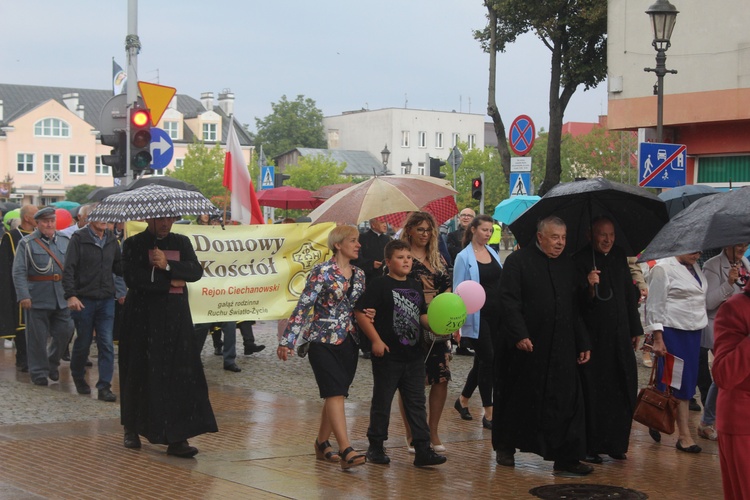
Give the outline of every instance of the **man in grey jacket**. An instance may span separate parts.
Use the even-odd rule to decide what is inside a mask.
[[[114,275],[122,276],[121,252],[119,243],[112,231],[108,230],[106,222],[92,221],[72,235],[65,259],[65,268],[62,282],[68,306],[76,326],[77,335],[73,347],[70,366],[72,378],[79,394],[91,394],[91,389],[85,379],[85,366],[95,329],[98,354],[99,379],[96,384],[98,391],[98,399],[107,402],[116,402],[116,395],[110,390],[114,369],[113,329],[115,300],[115,284]]]
[[[17,299],[25,314],[26,322],[28,367],[32,382],[36,385],[43,386],[48,385],[48,378],[53,381],[59,380],[59,369],[60,357],[73,332],[73,325],[64,295],[62,284],[63,263],[69,242],[68,238],[56,232],[56,217],[54,208],[47,207],[38,211],[34,217],[37,222],[36,230],[22,239],[19,243],[13,265],[13,280],[16,291]],[[47,344],[48,335],[53,338],[48,351]]]

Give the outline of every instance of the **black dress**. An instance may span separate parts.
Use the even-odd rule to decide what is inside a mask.
[[[202,268],[187,237],[171,233],[160,241],[147,231],[124,240],[123,248],[123,264],[125,281],[129,289],[126,297],[119,349],[119,366],[121,397],[121,422],[128,430],[136,432],[155,444],[176,443],[197,435],[218,430],[209,399],[207,385],[194,335],[186,287],[180,293],[170,293],[170,279],[179,279],[189,282],[197,281],[202,275]],[[172,271],[154,270],[149,261],[149,250],[155,248],[176,251],[180,261],[167,257]]]

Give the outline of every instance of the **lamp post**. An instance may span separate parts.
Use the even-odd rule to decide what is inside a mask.
[[[41,184],[38,190],[38,200],[37,204],[38,206],[42,206],[43,187]]]
[[[383,165],[383,175],[387,175],[388,171],[387,167],[389,159],[391,153],[388,149],[386,144],[384,148],[381,152],[381,156]]]
[[[406,162],[402,162],[401,165],[404,169],[405,174],[411,174],[411,168],[413,164],[412,163],[408,157]]]
[[[656,68],[643,68],[647,72],[654,72],[657,77],[657,85],[655,90],[657,95],[657,134],[656,142],[661,143],[663,139],[663,78],[667,73],[676,74],[677,70],[670,70],[666,69],[666,52],[671,45],[670,40],[678,12],[675,7],[667,0],[657,0],[654,4],[650,6],[646,12],[650,17],[654,36],[652,44],[656,51]]]

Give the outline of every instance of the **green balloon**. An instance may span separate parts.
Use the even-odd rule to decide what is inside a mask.
[[[437,335],[449,335],[458,330],[465,323],[467,314],[466,307],[460,296],[450,292],[446,292],[438,295],[432,300],[428,308],[428,321],[431,331]]]
[[[10,231],[10,226],[9,224],[10,220],[16,218],[20,218],[20,209],[13,209],[5,214],[3,218],[3,223],[8,231],[9,229]]]

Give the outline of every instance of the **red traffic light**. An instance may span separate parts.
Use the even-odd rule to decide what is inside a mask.
[[[481,186],[481,179],[477,178],[476,177],[473,181],[472,187],[475,189],[480,188]]]
[[[471,190],[472,198],[478,200],[482,199],[483,192],[482,181],[481,177],[477,178],[473,178],[471,182]]]
[[[137,110],[134,110],[131,115],[131,122],[135,127],[140,128],[147,127],[151,120],[150,113],[146,110],[141,109]]]

